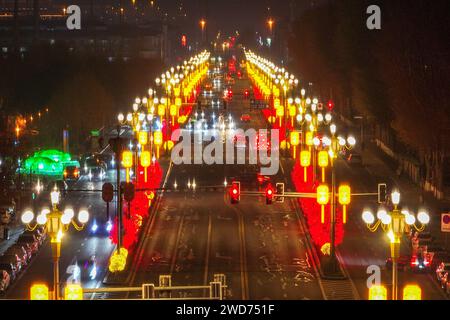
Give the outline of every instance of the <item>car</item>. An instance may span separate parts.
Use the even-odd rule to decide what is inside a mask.
[[[450,296],[450,281],[447,281],[445,285],[445,288],[444,289],[446,294]]]
[[[441,254],[445,254],[447,253],[445,249],[442,245],[438,244],[439,243],[432,242],[431,244],[427,245],[427,249],[426,252],[429,256],[430,257],[430,261],[432,261],[435,255],[441,253]]]
[[[6,271],[9,275],[12,281],[16,279],[17,275],[17,271],[13,264],[11,263],[0,263],[0,270],[2,270]]]
[[[350,153],[350,155],[349,153],[346,160],[349,165],[361,166],[363,164],[362,157],[360,154],[356,153]]]
[[[41,245],[45,240],[47,236],[47,234],[45,228],[46,227],[38,226],[35,230],[31,231],[30,230],[26,230],[21,234],[24,235],[34,235],[39,241]]]
[[[30,257],[30,258],[37,252],[38,248],[35,249],[31,244],[24,242],[20,243],[16,243],[15,245],[18,245],[23,247],[27,253],[28,257]]]
[[[63,174],[64,178],[64,180],[78,180],[80,176],[79,168],[75,166],[67,166],[64,170]]]
[[[16,271],[16,273],[19,273],[22,269],[23,266],[22,261],[18,255],[16,254],[5,254],[1,256],[0,257],[0,263],[11,263],[14,267]]]
[[[430,255],[426,253],[422,253],[424,254],[413,255],[411,258],[411,270],[415,272],[425,272],[429,270],[430,270],[431,260]]]
[[[256,144],[257,150],[270,150],[271,148],[271,142],[266,135],[265,135],[261,133],[256,137]]]
[[[15,215],[15,203],[13,197],[9,196],[11,197],[3,197],[0,201],[0,224],[9,224],[14,219]]]
[[[0,224],[4,224],[5,225],[9,224],[12,220],[13,216],[13,209],[9,207],[0,207]]]
[[[446,283],[448,279],[448,274],[450,270],[450,261],[448,260],[440,263],[436,270],[436,277],[439,284],[440,284],[443,288]]]
[[[243,114],[240,119],[241,119],[242,122],[246,122],[246,123],[250,122],[251,118],[252,117],[248,114]]]
[[[15,244],[23,246],[29,256],[33,256],[37,252],[39,248],[37,244],[37,243],[19,242],[18,242]]]
[[[397,261],[397,269],[401,271],[405,271],[408,266],[410,262],[410,257],[408,256],[400,256]],[[390,270],[392,269],[392,258],[389,257],[386,261],[386,263],[385,264],[387,269]]]
[[[261,175],[258,171],[257,176],[257,181],[258,181],[260,185],[264,185],[272,180],[271,179],[269,176],[267,176]]]
[[[246,148],[247,146],[247,140],[245,135],[241,133],[237,132],[233,137],[233,142],[237,149],[238,148]]]
[[[4,253],[6,255],[10,255],[15,254],[20,258],[22,265],[27,265],[30,259],[31,259],[31,255],[29,255],[29,252],[25,249],[23,245],[18,244],[14,244],[14,245],[8,248]]]
[[[432,245],[433,243],[433,241],[428,239],[413,239],[412,241],[412,245],[413,251],[417,251],[421,250],[425,252],[429,251],[428,250],[428,247]]]
[[[101,153],[100,155],[100,153],[94,156],[101,161],[100,162],[104,164],[105,165],[105,169],[109,169],[114,168],[115,164],[114,154]]]
[[[421,233],[416,232],[413,237],[413,239],[420,241],[425,241],[432,242],[434,239],[430,232],[419,232]]]
[[[448,261],[450,261],[450,254],[447,252],[437,252],[433,254],[431,258],[431,263],[430,267],[432,270],[436,270],[439,265],[443,262]]]
[[[35,235],[25,235],[23,234],[19,236],[16,242],[17,243],[21,243],[19,244],[25,243],[29,244],[31,247],[32,252],[35,253],[37,252],[41,244],[40,242]]]
[[[89,231],[91,235],[100,236],[109,236],[112,229],[113,225],[111,220],[102,219],[100,218],[96,218],[98,219],[93,219],[90,223],[89,227]]]
[[[89,174],[89,172],[91,169],[100,167],[104,169],[106,172],[107,168],[106,163],[101,159],[100,158],[100,157],[93,155],[93,156],[86,158],[85,163],[84,161],[84,166],[83,171],[84,169],[84,174]]]
[[[11,277],[8,272],[8,271],[0,269],[0,293],[4,293],[7,289],[9,286],[11,282]]]
[[[90,181],[102,181],[105,179],[106,175],[106,170],[101,166],[97,166],[89,169],[88,173],[88,177]]]

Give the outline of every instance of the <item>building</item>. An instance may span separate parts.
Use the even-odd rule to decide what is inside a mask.
[[[3,56],[16,52],[26,53],[32,45],[45,43],[52,45],[64,43],[71,50],[85,52],[92,52],[110,59],[122,58],[127,59],[137,57],[167,61],[169,54],[168,27],[158,19],[156,15],[146,12],[133,9],[127,9],[121,10],[120,1],[96,1],[88,0],[84,1],[24,0],[10,1],[0,0],[0,52]],[[67,4],[78,4],[81,9],[81,30],[69,30],[66,25],[67,17],[66,8]]]

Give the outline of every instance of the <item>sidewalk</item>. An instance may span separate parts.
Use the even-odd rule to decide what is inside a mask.
[[[448,238],[446,243],[446,238],[450,237],[442,233],[440,227],[441,213],[445,213],[450,206],[450,202],[444,199],[440,200],[436,199],[431,193],[425,191],[410,180],[408,176],[402,175],[399,176],[396,172],[396,161],[392,159],[376,146],[374,141],[366,142],[366,148],[362,152],[363,162],[369,172],[376,177],[385,177],[389,190],[396,188],[401,192],[401,200],[400,205],[405,208],[408,208],[412,211],[417,214],[417,210],[423,208],[427,210],[431,218],[430,224],[426,227],[426,231],[431,232],[438,242],[444,245],[449,249]]]

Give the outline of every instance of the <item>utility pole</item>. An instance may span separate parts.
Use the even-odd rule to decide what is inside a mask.
[[[13,17],[13,24],[14,32],[13,30],[14,38],[14,51],[17,51],[18,45],[19,32],[18,17],[18,0],[14,0]]]
[[[39,0],[33,0],[33,6],[34,24],[34,40],[38,40],[39,36],[40,22],[40,7]]]
[[[117,124],[117,138],[110,139],[109,143],[112,147],[115,154],[116,170],[116,185],[117,195],[116,204],[117,212],[116,212],[118,231],[118,248],[120,249],[122,246],[122,232],[123,227],[122,216],[122,199],[121,184],[120,173],[121,165],[120,167],[121,161],[120,156],[122,152],[123,147],[122,142],[122,138],[120,138],[121,126]]]

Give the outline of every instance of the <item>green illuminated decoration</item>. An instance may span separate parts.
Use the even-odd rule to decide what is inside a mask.
[[[44,151],[35,152],[33,156],[26,159],[18,170],[22,174],[35,175],[58,176],[62,176],[64,171],[65,167],[70,166],[76,166],[78,169],[80,166],[79,161],[71,159],[71,155],[57,150],[42,150]]]
[[[69,153],[65,153],[61,151],[50,149],[51,150],[47,150],[39,151],[34,153],[34,157],[40,157],[49,158],[55,161],[56,162],[64,162],[71,161],[71,156]]]

